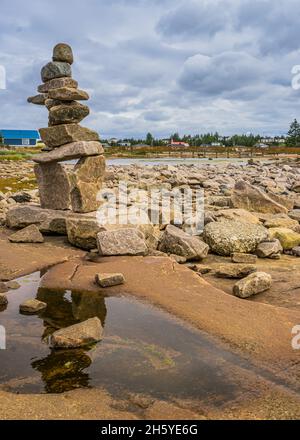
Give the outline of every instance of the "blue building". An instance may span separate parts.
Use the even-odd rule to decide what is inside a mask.
[[[15,146],[20,146],[24,147],[28,146],[35,146],[37,142],[40,138],[39,133],[37,130],[10,130],[2,129],[4,130],[0,130],[0,136],[2,137],[3,143],[4,145]]]

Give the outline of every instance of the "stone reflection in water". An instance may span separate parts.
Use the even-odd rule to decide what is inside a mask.
[[[69,391],[81,387],[89,387],[89,377],[88,373],[83,371],[90,366],[92,362],[91,359],[85,351],[80,349],[72,349],[70,350],[52,350],[48,356],[42,359],[36,360],[31,363],[32,368],[40,372],[43,381],[45,385],[45,392],[50,393],[59,393]]]
[[[36,297],[37,299],[46,303],[47,307],[40,315],[45,327],[42,339],[47,339],[57,329],[64,328],[97,316],[104,327],[107,311],[104,297],[96,293],[63,291],[39,288]],[[58,350],[52,349],[47,357],[32,362],[32,367],[41,373],[42,379],[45,384],[45,392],[50,393],[58,393],[68,391],[80,387],[89,387],[89,373],[82,371],[91,365],[92,361],[88,355],[87,350],[79,349]]]

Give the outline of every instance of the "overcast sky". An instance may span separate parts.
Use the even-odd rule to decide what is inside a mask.
[[[159,138],[178,130],[180,134],[216,131],[228,135],[235,133],[281,134],[287,131],[290,121],[296,117],[300,119],[300,91],[291,88],[292,66],[300,64],[300,0],[58,0],[1,0],[0,29],[0,62],[7,70],[7,90],[0,90],[0,128],[39,128],[47,125],[47,111],[43,107],[26,104],[26,97],[34,94],[40,81],[40,68],[51,59],[53,45],[59,42],[66,42],[72,45],[74,53],[73,77],[78,80],[81,88],[89,91],[91,114],[82,124],[98,130],[102,137],[142,137],[149,131]]]

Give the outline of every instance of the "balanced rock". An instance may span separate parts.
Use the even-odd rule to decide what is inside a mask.
[[[67,87],[63,87],[61,88],[53,89],[49,90],[48,95],[50,99],[65,101],[80,100],[88,100],[89,96],[87,92],[74,88]]]
[[[256,250],[257,257],[264,258],[276,259],[280,258],[280,254],[284,251],[283,250],[282,246],[279,240],[275,239],[273,241],[263,242],[259,244]]]
[[[41,74],[42,80],[44,83],[50,80],[57,78],[66,77],[70,77],[72,76],[72,72],[70,64],[65,62],[58,62],[54,61],[56,62],[50,62],[42,68]]]
[[[255,264],[257,261],[257,256],[253,254],[249,254],[243,253],[234,252],[231,256],[231,261],[234,263],[251,264]]]
[[[66,328],[63,328],[53,333],[51,337],[51,343],[52,347],[57,348],[70,348],[83,347],[100,341],[102,337],[103,330],[100,319],[98,317],[94,317],[87,320],[78,324],[73,325]]]
[[[99,135],[94,131],[76,124],[64,124],[46,128],[42,128],[39,130],[42,140],[48,147],[52,148],[60,146],[68,143],[80,141],[99,141]]]
[[[89,107],[76,102],[71,102],[70,104],[66,103],[58,106],[51,107],[49,111],[49,125],[52,126],[62,124],[67,124],[78,123],[82,121],[85,117],[89,115]]]
[[[233,193],[231,197],[233,208],[242,208],[250,211],[254,211],[264,213],[270,213],[274,214],[279,213],[287,213],[288,209],[284,206],[275,201],[266,193],[265,193],[260,189],[246,182],[241,180],[236,183]]]
[[[102,288],[106,288],[115,286],[120,285],[125,283],[125,279],[123,274],[119,273],[107,274],[109,273],[101,273],[97,274],[95,279],[97,284]]]
[[[46,209],[61,210],[65,210],[70,208],[71,201],[70,196],[70,184],[68,174],[64,166],[58,163],[52,162],[48,164],[38,164],[34,166],[34,171],[38,182],[40,198],[41,207]]]
[[[65,62],[71,64],[73,63],[73,54],[72,49],[68,44],[64,43],[59,43],[54,47],[53,52],[53,61]]]
[[[37,94],[39,95],[32,96],[27,99],[27,102],[30,103],[38,105],[45,105],[45,102],[47,98],[47,95],[45,94]]]
[[[215,275],[220,278],[236,278],[238,279],[243,278],[247,276],[252,273],[256,272],[257,270],[256,266],[252,265],[240,264],[223,264],[225,265],[221,265],[215,270]]]
[[[168,225],[166,229],[159,247],[160,251],[165,253],[174,254],[184,257],[188,260],[202,260],[207,256],[209,249],[208,245],[195,236],[191,236],[180,229],[172,225]]]
[[[221,222],[212,222],[207,224],[204,229],[203,238],[213,252],[219,255],[225,256],[229,256],[235,252],[242,253],[254,253],[257,247],[260,242],[265,241],[270,237],[267,229],[260,225],[253,224],[234,221],[223,221]]]
[[[47,94],[49,90],[54,89],[65,87],[77,88],[78,86],[78,82],[72,78],[70,77],[63,77],[61,78],[56,78],[49,81],[43,84],[38,86],[38,89],[37,89],[39,93]]]
[[[49,110],[53,107],[66,104],[66,101],[55,100],[47,98],[45,102],[45,105],[48,110]],[[73,104],[77,101],[71,102],[73,101],[69,102],[67,103],[69,104]]]
[[[13,234],[8,237],[9,241],[15,243],[42,243],[44,242],[44,238],[43,236],[36,225],[33,224]]]
[[[20,305],[20,312],[24,314],[35,314],[40,312],[46,309],[47,305],[47,304],[38,300],[34,299],[30,299],[25,301]]]
[[[98,250],[100,255],[105,256],[130,255],[146,255],[148,250],[145,242],[144,235],[138,230],[134,228],[122,228],[109,231],[102,231],[97,234],[97,244]]]
[[[240,298],[247,298],[253,295],[263,292],[271,288],[272,282],[272,278],[269,274],[262,272],[256,272],[243,279],[239,281],[234,285],[233,290],[234,295]]]
[[[70,175],[71,189],[71,204],[74,212],[84,213],[96,211],[99,207],[99,203],[97,200],[97,196],[100,189],[101,189],[104,178],[105,168],[105,160],[104,156],[91,156],[89,157],[81,158],[75,166],[73,171]]]
[[[64,145],[60,147],[56,148],[49,152],[36,155],[33,156],[33,161],[37,163],[44,164],[52,162],[65,161],[73,159],[77,159],[82,157],[102,155],[104,151],[102,146],[99,142],[93,141],[80,141]]]

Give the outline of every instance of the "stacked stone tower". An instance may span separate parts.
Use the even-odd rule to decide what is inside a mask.
[[[41,75],[43,84],[38,87],[38,95],[28,98],[28,102],[40,105],[45,105],[49,112],[48,127],[39,129],[41,138],[45,145],[44,152],[34,157],[35,164],[35,173],[37,178],[42,208],[57,210],[71,210],[78,213],[84,213],[96,211],[98,206],[97,199],[97,193],[101,188],[105,171],[105,161],[98,133],[78,124],[89,114],[89,107],[79,102],[89,100],[89,95],[84,91],[79,89],[77,81],[72,78],[73,51],[69,45],[61,43],[54,47],[52,60],[42,68]],[[68,167],[60,163],[71,159],[79,159],[73,170],[68,171]]]

